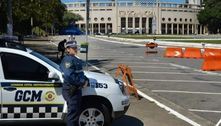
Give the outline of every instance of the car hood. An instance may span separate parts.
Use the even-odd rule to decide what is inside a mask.
[[[85,71],[84,70],[85,76],[87,76],[89,78],[90,82],[92,81],[96,81],[100,83],[115,83],[114,78],[112,76],[105,74],[95,72]]]

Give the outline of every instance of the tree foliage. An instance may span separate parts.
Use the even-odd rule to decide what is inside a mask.
[[[198,14],[198,19],[201,25],[202,24],[206,26],[208,26],[208,31],[209,29],[210,33],[214,33],[215,34],[219,31],[221,34],[221,1],[219,0],[204,0],[204,5],[205,5],[203,10]]]
[[[75,24],[76,21],[83,20],[83,17],[81,15],[73,13],[66,11],[64,14],[63,18],[64,22],[64,26],[67,26],[71,24]]]
[[[66,6],[60,1],[62,0],[13,0],[12,4],[13,20],[14,33],[29,34],[31,33],[32,28],[37,27],[41,29],[43,29],[47,32],[51,31],[50,30],[52,26],[53,27],[58,30],[65,26],[66,25],[73,20],[77,21],[83,18],[76,14],[71,14],[67,12],[66,11]],[[0,33],[4,33],[6,32],[7,16],[6,11],[7,13],[7,0],[0,0]],[[31,27],[31,17],[33,20],[33,27]]]

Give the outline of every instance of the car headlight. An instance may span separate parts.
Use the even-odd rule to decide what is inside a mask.
[[[118,84],[121,91],[125,96],[127,94],[126,91],[125,87],[124,82],[118,79],[115,79],[116,84]]]

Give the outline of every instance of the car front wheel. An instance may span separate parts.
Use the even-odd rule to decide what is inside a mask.
[[[110,115],[108,110],[106,106],[102,104],[89,104],[85,106],[82,110],[79,117],[79,126],[109,126],[110,124]]]

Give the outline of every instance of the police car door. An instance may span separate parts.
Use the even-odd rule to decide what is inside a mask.
[[[1,83],[3,79],[3,72],[1,64],[0,67],[0,120],[2,116],[1,117],[2,113],[1,115],[2,102],[2,88]],[[1,63],[1,56],[0,58],[0,65]]]
[[[2,64],[4,75],[5,80],[1,83],[2,85],[2,100],[3,104],[2,109],[2,119],[25,119],[30,118],[28,119],[57,118],[61,118],[62,114],[63,106],[63,99],[61,93],[61,84],[57,83],[52,83],[52,81],[48,79],[48,75],[49,71],[47,67],[36,61],[23,55],[21,55],[10,53],[1,53]]]

